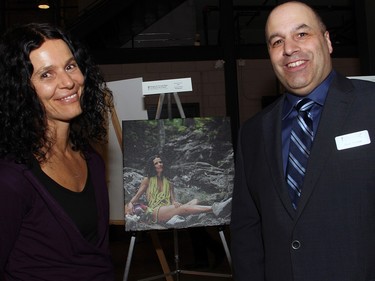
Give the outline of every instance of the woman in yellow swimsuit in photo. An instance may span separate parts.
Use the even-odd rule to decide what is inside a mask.
[[[160,156],[155,156],[151,158],[153,162],[147,163],[147,176],[143,179],[137,192],[125,207],[125,214],[131,215],[135,213],[138,200],[146,192],[147,206],[141,205],[143,210],[151,215],[153,223],[166,222],[176,215],[185,216],[187,215],[207,212],[212,212],[218,216],[224,208],[226,206],[231,202],[231,198],[225,201],[219,203],[215,203],[211,206],[198,205],[198,200],[194,199],[184,204],[177,201],[176,200],[172,183],[164,175],[164,166]]]

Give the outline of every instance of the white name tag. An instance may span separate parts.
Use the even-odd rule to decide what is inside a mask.
[[[340,136],[335,137],[336,145],[338,150],[342,150],[365,145],[372,143],[371,142],[368,131],[366,130],[348,134]]]

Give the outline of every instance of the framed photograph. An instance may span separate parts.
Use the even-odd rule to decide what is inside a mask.
[[[224,225],[229,224],[230,220],[234,173],[233,146],[232,147],[230,121],[228,117],[209,117],[203,118],[167,119],[130,121],[123,121],[123,175],[125,227],[127,231],[136,230],[179,228],[202,226]]]

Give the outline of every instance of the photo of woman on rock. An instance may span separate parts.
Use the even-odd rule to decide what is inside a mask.
[[[231,152],[228,143],[223,142],[220,144],[229,147],[229,154],[228,169],[219,168],[207,163],[204,158],[197,162],[186,155],[192,153],[191,148],[179,155],[172,146],[169,153],[154,154],[150,157],[138,155],[139,159],[146,159],[144,169],[127,159],[134,159],[132,155],[126,154],[127,149],[130,154],[136,149],[129,149],[134,145],[124,135],[124,155],[128,155],[124,161],[125,219],[127,229],[135,230],[169,228],[180,228],[190,226],[220,225],[228,223],[230,218],[232,169]],[[165,136],[172,144],[174,140],[174,130],[169,130],[170,126],[166,120],[151,121],[132,121],[126,123],[127,131],[132,131],[133,126],[139,130],[139,126],[148,126],[147,123],[152,122],[163,123]],[[150,148],[138,150],[139,151],[149,151]],[[156,127],[158,134],[161,127]],[[208,140],[204,137],[200,142]],[[200,148],[207,147],[201,144]],[[215,147],[215,145],[209,145],[208,147]],[[219,183],[213,182],[215,178]],[[223,188],[220,193],[216,192]],[[151,143],[146,145],[152,147]],[[166,159],[173,159],[167,162]],[[133,167],[129,167],[131,163]]]

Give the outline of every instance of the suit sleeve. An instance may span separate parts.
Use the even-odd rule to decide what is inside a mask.
[[[261,222],[259,214],[250,192],[246,177],[247,168],[244,162],[245,157],[250,157],[243,154],[243,149],[241,146],[241,138],[240,136],[236,160],[235,182],[233,191],[232,212],[231,223],[230,227],[231,233],[231,245],[232,257],[234,276],[234,280],[239,281],[264,281],[264,252],[262,240]]]

